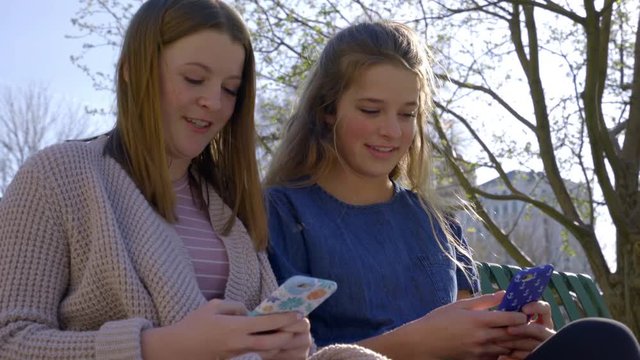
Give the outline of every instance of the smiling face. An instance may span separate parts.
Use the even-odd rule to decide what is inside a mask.
[[[416,116],[419,98],[419,82],[416,74],[401,67],[388,64],[376,64],[362,70],[351,85],[338,100],[335,117],[329,117],[330,122],[335,121],[335,138],[337,151],[342,161],[338,165],[341,175],[366,180],[372,180],[387,183],[392,170],[407,153],[416,133]]]
[[[245,52],[241,44],[232,41],[230,37],[222,32],[211,30],[205,30],[190,35],[176,41],[165,48],[161,55],[161,109],[167,156],[170,163],[170,171],[173,179],[183,175],[192,159],[199,155],[215,136],[225,125],[233,114],[238,90],[241,85]]]

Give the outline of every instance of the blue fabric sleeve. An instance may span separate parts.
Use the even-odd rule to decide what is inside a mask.
[[[475,294],[479,294],[480,288],[479,276],[475,265],[471,256],[471,250],[466,240],[463,235],[461,225],[456,221],[452,219],[449,223],[453,234],[460,246],[466,250],[467,254],[463,253],[457,249],[455,249],[456,258],[458,262],[464,265],[464,270],[458,266],[456,270],[456,275],[458,287],[459,290],[468,290]]]
[[[287,198],[285,194],[277,191],[277,189],[272,189],[266,191],[265,200],[267,204],[269,236],[269,243],[268,254],[270,262],[278,283],[281,284],[290,277],[296,275],[309,275],[308,259],[303,230],[303,226],[297,218],[293,206]]]

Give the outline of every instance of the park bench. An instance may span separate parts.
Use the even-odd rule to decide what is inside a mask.
[[[549,284],[543,295],[543,299],[551,305],[552,316],[556,330],[562,327],[568,322],[585,317],[604,317],[611,318],[611,315],[598,288],[592,278],[588,275],[554,271],[553,275]],[[512,276],[522,268],[516,266],[482,262],[476,263],[480,276],[481,290],[484,295],[502,289],[506,289]]]

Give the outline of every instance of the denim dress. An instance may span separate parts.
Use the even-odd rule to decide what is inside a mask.
[[[268,208],[270,240],[269,258],[278,282],[282,283],[291,276],[299,274],[333,280],[338,284],[337,292],[310,314],[311,330],[317,345],[322,346],[337,343],[350,343],[381,334],[418,318],[438,307],[453,302],[458,290],[478,291],[479,285],[476,271],[468,257],[461,254],[446,241],[442,230],[427,212],[416,194],[394,183],[394,194],[389,201],[372,205],[356,206],[344,203],[326,192],[318,185],[299,187],[272,187],[265,192]],[[450,224],[462,247],[467,247],[458,225]],[[464,270],[455,265],[453,257],[466,266]]]

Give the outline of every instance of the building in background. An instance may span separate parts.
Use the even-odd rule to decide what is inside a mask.
[[[537,264],[544,263],[552,263],[558,271],[592,274],[586,255],[576,239],[560,224],[531,205],[517,200],[494,200],[481,198],[485,208],[496,223],[520,249]],[[458,216],[466,238],[473,249],[475,259],[479,261],[492,262],[504,264],[516,264],[479,220],[473,218],[466,213],[462,212]],[[556,207],[554,194],[543,173],[519,171],[513,171],[506,174],[510,181],[516,189],[534,198]],[[482,190],[493,194],[506,195],[511,193],[500,178],[496,178],[478,186]],[[588,199],[581,184],[569,183],[568,188],[572,196]],[[589,211],[587,206],[577,211]]]

